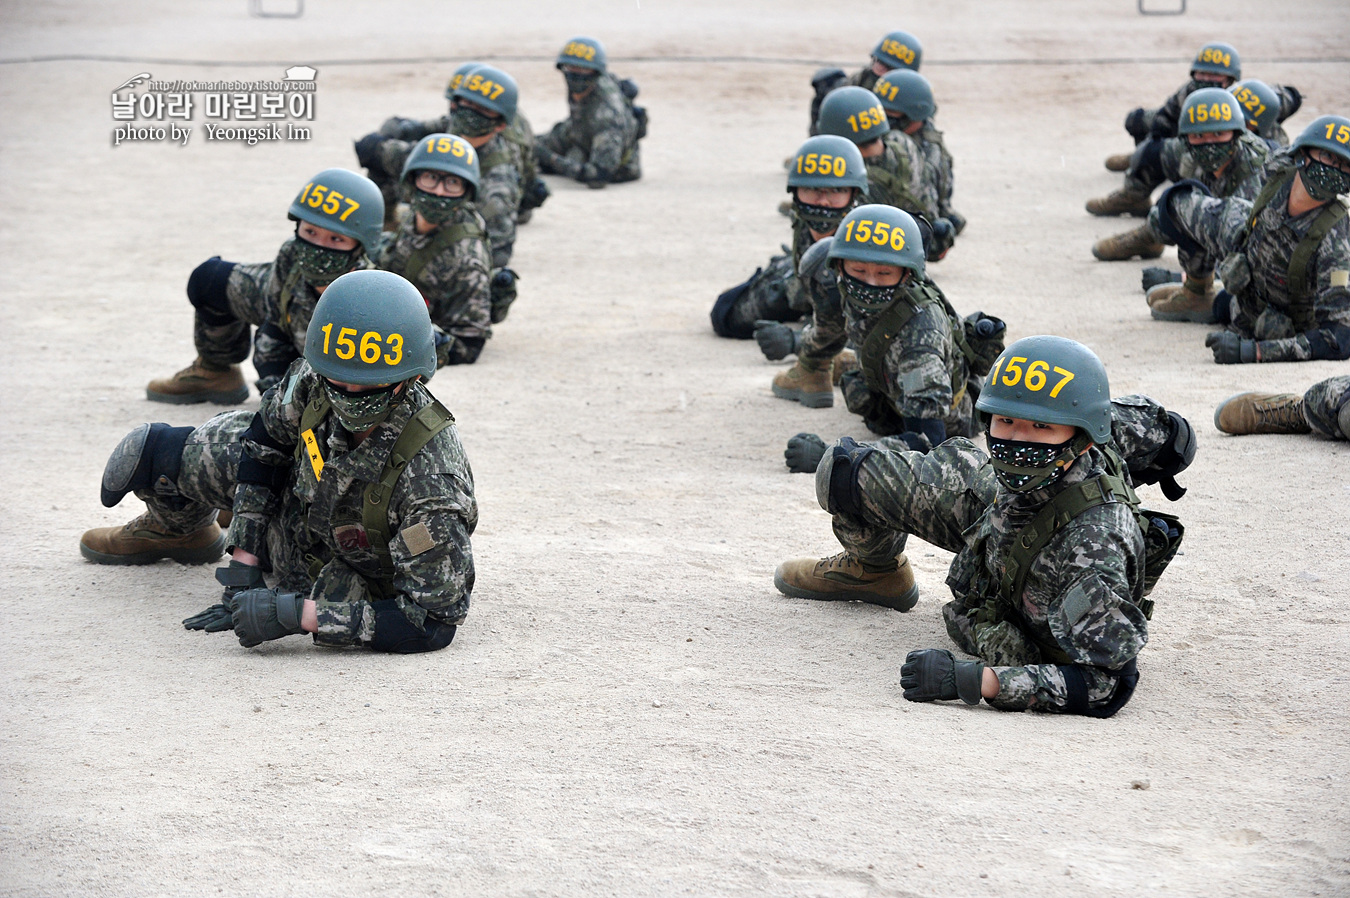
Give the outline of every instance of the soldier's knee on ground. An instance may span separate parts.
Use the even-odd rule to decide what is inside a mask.
[[[374,635],[368,647],[375,651],[403,654],[427,652],[442,649],[450,644],[456,632],[456,627],[427,618],[423,629],[412,624],[393,599],[372,602],[375,618]]]
[[[100,498],[105,507],[115,507],[127,493],[143,490],[152,490],[160,495],[173,496],[178,494],[177,481],[180,472],[183,448],[194,427],[172,427],[163,423],[147,423],[139,426],[126,435],[114,449],[106,464],[101,483]]]
[[[228,324],[236,320],[230,308],[228,298],[228,283],[230,275],[237,263],[223,261],[218,255],[198,265],[190,275],[186,290],[190,302],[207,324],[218,326]]]

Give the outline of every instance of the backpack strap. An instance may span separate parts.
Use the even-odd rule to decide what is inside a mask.
[[[432,402],[415,413],[405,426],[390,451],[378,482],[368,483],[363,494],[362,521],[372,550],[378,557],[381,569],[381,589],[391,593],[394,568],[389,548],[391,537],[388,515],[388,507],[395,483],[409,462],[440,432],[454,423],[454,417],[438,400]]]
[[[461,239],[470,238],[485,239],[485,232],[474,219],[438,229],[431,241],[411,254],[402,272],[396,272],[420,287],[418,280],[421,273],[435,256]]]
[[[905,291],[879,314],[870,332],[858,352],[859,363],[866,383],[873,392],[885,393],[884,363],[887,350],[903,329],[920,310],[920,306],[915,304],[910,298],[910,291]]]
[[[294,298],[301,276],[298,265],[293,265],[282,285],[279,298],[279,320],[283,328],[289,328],[290,324],[289,310]]]
[[[325,391],[321,389],[316,391],[302,412],[295,452],[297,462],[307,459],[313,470],[316,481],[321,481],[322,471],[325,463],[314,430],[327,417],[331,404]]]
[[[1309,263],[1328,232],[1347,215],[1347,209],[1338,199],[1334,199],[1321,212],[1291,254],[1288,271],[1288,285],[1290,305],[1290,316],[1297,332],[1302,333],[1312,329],[1315,323],[1314,314],[1314,284],[1308,284],[1308,271]]]

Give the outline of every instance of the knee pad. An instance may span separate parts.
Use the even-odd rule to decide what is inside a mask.
[[[831,514],[844,514],[856,516],[861,515],[861,503],[857,473],[859,467],[875,449],[869,446],[863,446],[846,436],[827,451],[817,468],[815,485],[818,501],[822,508]]]
[[[446,624],[427,619],[424,629],[419,629],[410,622],[393,599],[387,599],[371,603],[376,616],[374,637],[369,645],[372,650],[389,653],[404,654],[418,653],[438,650],[449,645],[457,629],[454,625]]]
[[[177,495],[177,480],[180,471],[183,448],[194,427],[172,427],[163,423],[147,424],[139,426],[124,437],[110,455],[101,481],[100,498],[105,507],[115,507],[127,493],[151,488],[157,493],[168,496]]]
[[[1185,179],[1170,186],[1161,194],[1155,205],[1156,215],[1151,215],[1149,221],[1167,241],[1192,254],[1204,253],[1204,248],[1191,237],[1181,226],[1179,221],[1174,217],[1171,202],[1175,197],[1182,196],[1192,191],[1199,191],[1208,196],[1212,195],[1211,191],[1200,182],[1192,179]]]
[[[1338,408],[1337,425],[1341,439],[1350,440],[1350,389],[1341,398]]]
[[[186,290],[190,302],[203,316],[209,324],[220,325],[227,324],[235,320],[229,306],[227,291],[229,277],[236,263],[224,261],[217,255],[200,264],[190,275]]]

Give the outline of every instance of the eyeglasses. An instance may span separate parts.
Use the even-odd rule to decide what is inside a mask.
[[[1337,169],[1343,173],[1350,174],[1350,162],[1326,150],[1319,147],[1313,147],[1308,149],[1308,154],[1313,160]]]
[[[464,190],[465,183],[462,178],[452,173],[427,170],[419,170],[415,176],[414,182],[416,187],[421,190],[431,192],[439,187],[451,192]]]

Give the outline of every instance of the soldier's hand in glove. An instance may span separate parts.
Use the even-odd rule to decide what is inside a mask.
[[[756,320],[755,325],[754,336],[764,356],[771,361],[777,361],[797,352],[799,345],[799,337],[793,329],[783,323],[766,320]]]
[[[1141,287],[1146,294],[1151,288],[1160,284],[1175,283],[1182,283],[1184,279],[1183,273],[1156,266],[1148,266],[1143,269],[1141,277]]]
[[[378,148],[387,138],[377,132],[371,132],[355,142],[355,151],[359,164],[366,169],[376,172],[382,172],[383,170],[378,154]]]
[[[799,433],[788,440],[784,455],[788,469],[794,473],[815,473],[826,450],[826,444],[819,436],[809,433]]]
[[[1149,127],[1146,121],[1146,110],[1141,107],[1131,110],[1127,115],[1124,122],[1125,130],[1138,142],[1144,139],[1149,133]]]
[[[985,664],[980,661],[958,661],[950,651],[939,649],[926,649],[909,652],[901,669],[901,683],[904,699],[916,702],[960,699],[968,705],[979,704]]]
[[[1211,348],[1216,363],[1221,364],[1253,363],[1259,361],[1257,354],[1257,345],[1255,340],[1241,338],[1238,334],[1228,331],[1211,332],[1206,338],[1205,346]]]
[[[956,230],[952,223],[946,218],[937,218],[931,224],[932,240],[927,246],[926,257],[928,261],[937,261],[942,259],[954,244]]]
[[[232,610],[225,604],[216,604],[182,621],[184,629],[199,630],[210,633],[219,632],[232,629],[233,625]]]
[[[238,593],[232,600],[232,617],[234,631],[243,647],[252,647],[267,641],[302,632],[300,621],[304,605],[304,596],[296,593],[282,593],[275,589],[257,588]]]

